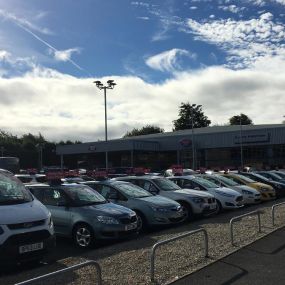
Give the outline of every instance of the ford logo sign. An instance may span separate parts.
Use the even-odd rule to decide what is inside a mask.
[[[188,146],[192,145],[192,141],[189,139],[185,139],[187,138],[180,140],[180,144],[184,147],[188,147]]]

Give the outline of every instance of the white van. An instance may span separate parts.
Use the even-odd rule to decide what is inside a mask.
[[[47,208],[31,195],[31,194],[17,178],[4,172],[0,171],[0,264],[11,264],[20,263],[28,261],[39,261],[55,247],[55,238],[53,224],[50,213]]]

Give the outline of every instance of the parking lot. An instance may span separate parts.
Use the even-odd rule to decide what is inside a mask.
[[[230,212],[225,212],[217,216],[179,225],[173,228],[159,229],[134,238],[126,241],[98,244],[91,250],[76,249],[70,240],[61,238],[57,242],[57,248],[53,256],[56,261],[49,264],[38,266],[26,266],[2,272],[0,279],[1,284],[12,284],[69,266],[87,260],[95,260],[99,262],[102,268],[103,284],[150,284],[150,248],[157,242],[177,235],[185,232],[197,229],[201,227],[207,230],[209,237],[209,258],[203,258],[203,247],[202,236],[198,234],[194,236],[182,239],[164,246],[157,251],[155,278],[161,283],[167,283],[175,280],[223,257],[245,245],[266,235],[282,225],[285,218],[285,207],[280,207],[276,212],[276,226],[273,228],[271,224],[271,206],[278,201],[272,201],[258,205],[242,208],[238,210]],[[52,279],[43,284],[59,283],[64,284],[92,284],[96,277],[95,270],[90,267],[76,271],[72,274],[64,274],[58,279]],[[252,216],[246,218],[234,225],[236,246],[232,246],[230,241],[229,222],[232,217],[237,216],[254,210],[259,209],[263,211],[261,216],[262,228],[262,232],[258,234],[257,227],[256,217]],[[284,203],[285,198],[277,200]]]

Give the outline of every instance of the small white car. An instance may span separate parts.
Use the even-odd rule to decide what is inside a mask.
[[[256,204],[261,202],[261,196],[260,192],[259,192],[253,188],[245,185],[241,185],[234,181],[226,177],[219,175],[213,174],[211,175],[202,175],[201,177],[209,181],[214,183],[218,186],[220,187],[224,187],[232,189],[242,194],[244,200],[244,204]]]
[[[217,202],[217,208],[218,206],[217,213],[225,209],[235,209],[240,208],[244,206],[243,197],[240,193],[234,190],[224,187],[220,187],[213,183],[209,181],[198,176],[177,176],[174,177],[167,178],[174,182],[181,187],[185,189],[192,189],[206,192],[212,194],[216,198]]]

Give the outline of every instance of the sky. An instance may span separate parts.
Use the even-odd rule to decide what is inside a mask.
[[[105,84],[111,78],[117,84],[113,90],[107,90],[108,130],[109,139],[122,137],[126,132],[149,124],[156,125],[167,131],[172,131],[173,121],[178,118],[179,107],[181,103],[201,104],[205,114],[212,121],[212,125],[224,125],[234,115],[245,113],[257,124],[278,124],[284,120],[285,64],[285,0],[162,0],[142,1],[120,0],[48,0],[0,0],[0,129],[19,136],[25,133],[41,134],[47,139],[55,141],[66,140],[95,141],[104,139],[104,100],[103,91],[98,89],[93,82],[98,79]]]

